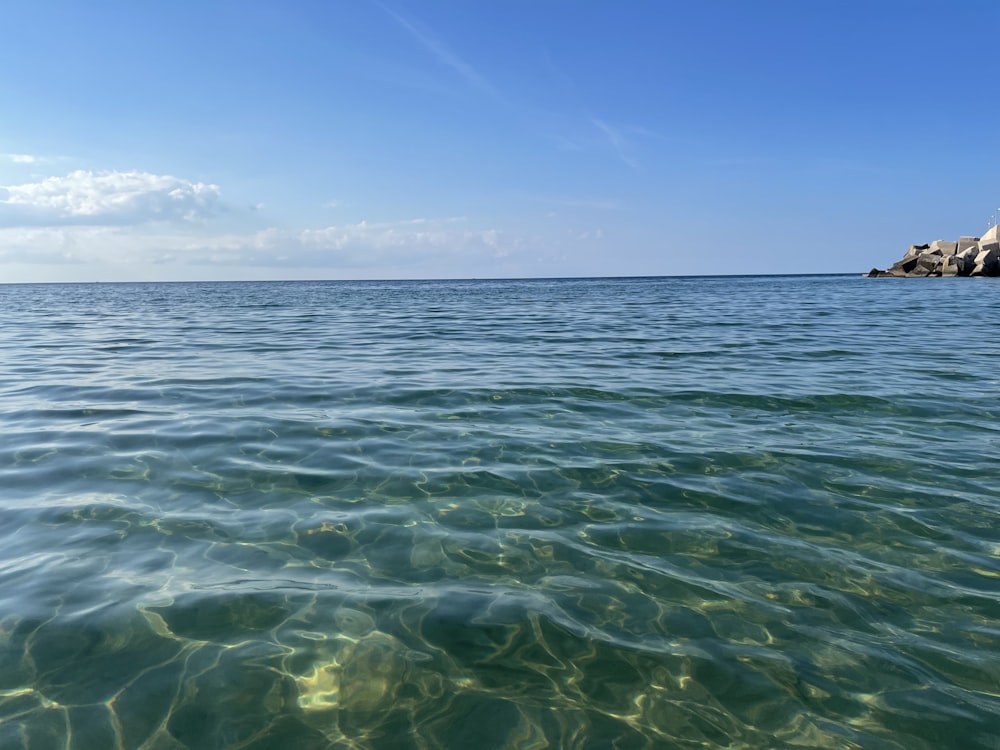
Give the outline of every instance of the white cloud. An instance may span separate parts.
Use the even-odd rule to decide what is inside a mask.
[[[365,223],[300,230],[269,228],[254,232],[207,235],[190,231],[121,226],[0,227],[0,263],[27,263],[174,264],[224,267],[319,268],[339,270],[410,268],[415,270],[488,263],[505,257],[522,246],[523,240],[495,229],[474,229],[466,227],[463,219],[417,219],[403,222]]]
[[[107,227],[15,227],[0,229],[0,262],[52,264],[81,263],[117,255],[113,243],[106,244],[106,240],[114,235],[115,229]]]
[[[495,229],[479,229],[463,228],[461,219],[415,219],[401,222],[375,223],[363,222],[315,229],[293,230],[270,228],[249,234],[236,234],[196,239],[187,249],[214,263],[231,263],[262,266],[289,265],[342,267],[365,267],[385,264],[408,265],[423,263],[449,256],[499,256],[506,246],[517,242]]]
[[[151,221],[173,220],[196,221],[216,213],[220,207],[220,190],[218,186],[199,182],[192,182],[167,175],[159,175],[136,171],[109,171],[97,172],[77,170],[63,177],[50,177],[37,182],[14,185],[0,186],[0,222],[7,224],[36,224],[46,222],[104,224],[140,223]]]
[[[27,154],[6,153],[0,154],[0,158],[10,161],[16,164],[35,164],[44,160],[40,157]]]

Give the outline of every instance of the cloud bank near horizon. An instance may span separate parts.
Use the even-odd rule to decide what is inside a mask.
[[[474,272],[474,263],[501,261],[527,246],[526,238],[491,227],[477,227],[465,217],[423,218],[382,222],[357,221],[313,228],[224,228],[215,220],[228,212],[218,185],[140,171],[76,171],[63,176],[54,176],[27,183],[0,186],[0,263],[26,265],[146,266],[154,277],[162,266],[190,266],[227,268],[328,269],[332,272],[385,268],[436,273],[450,267]]]
[[[455,225],[454,220],[413,220],[375,224],[364,222],[311,229],[283,229],[271,227],[251,232],[193,233],[177,226],[150,230],[124,226],[29,226],[0,228],[0,262],[35,263],[71,263],[186,264],[219,266],[364,268],[384,264],[415,266],[452,259],[464,262],[474,258],[504,258],[525,244],[523,239],[510,236],[496,229],[474,229]]]
[[[322,226],[271,226],[259,209],[240,210],[225,202],[219,185],[144,171],[80,170],[63,175],[38,177],[34,181],[0,185],[0,266],[24,268],[65,267],[69,274],[93,274],[103,278],[116,275],[115,268],[152,279],[185,276],[185,270],[201,269],[216,277],[240,278],[246,268],[288,277],[298,271],[337,277],[451,277],[525,274],[556,257],[562,239],[600,241],[604,231],[591,227],[567,232],[564,237],[498,228],[495,224],[465,217],[417,218],[373,222],[361,219]]]

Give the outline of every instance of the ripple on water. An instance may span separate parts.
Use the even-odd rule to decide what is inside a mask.
[[[7,314],[0,331],[0,747],[233,748],[655,748],[664,747],[995,748],[1000,729],[999,533],[995,521],[1000,412],[980,395],[996,384],[996,348],[954,339],[951,319],[990,319],[998,304],[969,285],[879,285],[853,278],[775,278],[4,287]],[[919,342],[903,332],[920,309],[927,309]]]

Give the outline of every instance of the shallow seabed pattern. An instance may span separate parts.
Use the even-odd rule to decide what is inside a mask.
[[[29,749],[590,748],[1000,748],[1000,427],[998,345],[985,331],[1000,309],[991,280],[864,280],[842,276],[463,282],[27,285],[0,289],[0,747]]]

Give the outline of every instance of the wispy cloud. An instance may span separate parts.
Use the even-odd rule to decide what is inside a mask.
[[[409,18],[381,3],[377,3],[380,7],[441,63],[450,68],[474,88],[500,101],[504,101],[504,97],[478,70],[456,53],[432,31],[412,18]]]
[[[656,132],[642,126],[614,124],[595,116],[590,108],[581,98],[574,80],[557,65],[548,51],[542,49],[542,69],[555,88],[561,92],[563,98],[573,102],[567,106],[574,114],[561,116],[563,131],[551,136],[557,149],[561,151],[590,151],[610,148],[623,163],[636,170],[640,165],[634,155],[630,137],[661,137]],[[574,134],[567,135],[567,130]]]
[[[43,161],[41,157],[29,154],[11,153],[0,154],[0,159],[12,162],[16,164],[34,164]]]
[[[576,86],[574,81],[563,69],[556,65],[548,49],[543,47],[540,51],[542,69],[549,81],[553,83],[555,88],[564,94],[576,95]]]
[[[570,237],[577,242],[596,241],[604,240],[605,234],[603,228],[596,228],[598,229],[583,231],[569,232]]]
[[[625,131],[632,134],[652,138],[663,138],[664,136],[657,132],[642,126],[629,125],[622,128]]]
[[[574,139],[561,134],[557,134],[552,137],[557,150],[562,151],[584,151],[591,147],[587,143],[580,140]]]
[[[516,106],[506,97],[477,69],[458,54],[432,30],[422,23],[391,8],[378,0],[373,0],[377,5],[439,62],[449,68],[474,89],[507,106],[515,116],[523,118],[525,114],[522,107]],[[633,154],[633,150],[628,136],[656,136],[657,134],[641,126],[613,125],[599,118],[585,115],[590,133],[583,135],[579,132],[573,137],[560,133],[550,136],[559,151],[586,151],[609,146],[620,160],[632,169],[638,169],[640,164]],[[576,90],[572,79],[558,68],[547,51],[542,49],[542,74],[556,82],[559,89],[571,94]],[[574,118],[575,130],[581,130],[580,120]],[[568,119],[548,114],[543,119]],[[595,127],[600,135],[592,132]]]
[[[631,168],[636,169],[640,166],[630,153],[630,146],[622,131],[597,118],[591,118],[592,124],[604,133],[609,143],[621,161]]]

